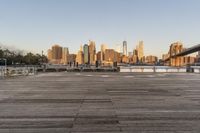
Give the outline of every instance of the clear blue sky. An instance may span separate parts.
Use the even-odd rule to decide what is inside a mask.
[[[170,44],[176,41],[182,41],[186,47],[192,46],[194,44],[200,43],[200,0],[0,0],[0,42],[6,45],[13,46],[20,49],[24,49],[36,52],[46,51],[51,45],[56,43],[69,48],[71,52],[76,52],[79,48],[81,44],[87,43],[90,39],[95,41],[98,49],[99,49],[100,44],[105,43],[111,48],[115,48],[116,44],[121,44],[124,39],[128,41],[128,47],[130,52],[134,48],[139,40],[143,40],[145,47],[145,54],[160,55],[167,52]]]

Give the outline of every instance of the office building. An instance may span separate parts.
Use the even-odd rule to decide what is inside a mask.
[[[54,45],[53,47],[52,45],[52,59],[57,60],[61,60],[62,58],[62,47],[58,45]]]
[[[84,64],[89,64],[89,47],[86,43],[83,47],[84,59]]]
[[[62,62],[60,63],[64,64],[68,64],[69,53],[69,49],[67,47],[63,47],[62,50]]]
[[[158,61],[158,57],[150,55],[148,56],[147,56],[145,61],[147,64],[151,64],[152,65],[157,63]]]
[[[127,63],[125,64],[129,63],[129,59],[128,56],[123,55],[122,58],[122,63]]]
[[[109,62],[113,62],[116,61],[116,57],[117,58],[115,53],[117,53],[113,50],[115,49],[106,49],[105,52],[105,61]]]
[[[82,46],[81,45],[80,49],[77,54],[76,58],[76,62],[79,64],[84,64],[84,55],[82,50]]]
[[[144,56],[144,46],[143,41],[139,41],[139,43],[136,48],[139,62],[141,62],[142,63],[144,59],[143,60]]]
[[[95,59],[99,62],[103,61],[102,60],[102,52],[100,51],[96,53],[98,54],[96,55],[97,59]]]
[[[60,64],[62,60],[62,47],[58,45],[53,45],[52,48],[47,51],[48,53],[48,58],[50,63],[56,64]]]
[[[96,62],[96,49],[95,42],[93,41],[89,41],[89,63],[94,65]]]
[[[76,63],[76,54],[69,54],[69,59],[68,57],[69,65],[71,63],[72,64]]]
[[[104,61],[105,59],[105,50],[109,48],[104,44],[102,44],[101,47],[101,61]]]
[[[127,41],[123,41],[123,55],[127,56]]]

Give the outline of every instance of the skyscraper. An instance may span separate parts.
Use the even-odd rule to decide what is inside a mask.
[[[84,56],[84,64],[89,64],[89,48],[88,44],[85,44],[83,48]]]
[[[123,41],[123,55],[127,56],[127,41]]]
[[[138,63],[138,53],[137,49],[134,49],[133,52],[133,63]]]
[[[54,45],[53,47],[52,45],[52,59],[58,60],[62,59],[62,47],[58,45]]]
[[[144,46],[143,41],[139,41],[139,44],[138,44],[136,49],[138,53],[138,58],[140,62],[143,62],[144,52]]]
[[[96,55],[96,59],[98,62],[102,61],[102,52],[100,51],[99,52],[98,51]]]
[[[106,49],[105,52],[105,61],[110,62],[114,62],[116,60],[115,53],[114,49]]]
[[[146,58],[145,62],[148,64],[156,64],[158,61],[158,57],[150,55],[148,56],[146,56]]]
[[[105,59],[105,50],[109,48],[104,44],[102,44],[101,47],[101,61],[104,61]]]
[[[68,62],[69,55],[69,51],[67,47],[63,47],[62,50],[62,64],[68,64],[69,60]]]
[[[81,45],[80,49],[77,54],[76,58],[76,62],[79,64],[84,64],[84,55],[83,54],[82,47]]]
[[[69,54],[68,61],[72,64],[76,62],[76,54]]]
[[[52,45],[52,61],[51,62],[55,64],[60,64],[62,59],[62,47],[58,45],[54,45],[53,47]]]
[[[95,42],[93,41],[89,41],[89,63],[91,64],[95,64],[96,60],[96,51]]]

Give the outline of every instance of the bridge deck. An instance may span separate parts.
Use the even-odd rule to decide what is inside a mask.
[[[200,132],[200,90],[199,86],[200,80],[200,75],[190,74],[151,74],[119,73],[50,73],[46,74],[42,74],[31,77],[24,77],[4,80],[0,80],[0,132],[3,133],[73,133],[93,132],[106,133],[117,133],[121,132],[126,133],[139,133],[143,132],[148,133],[156,133],[160,132],[165,133],[192,133],[196,133]]]
[[[168,57],[168,58],[164,60],[166,62],[170,60],[170,58],[173,58],[181,56],[185,56],[196,52],[200,51],[200,44],[198,44],[196,45],[191,47],[186,49],[187,50],[181,51],[183,52],[177,53],[178,54],[171,56],[173,57]]]

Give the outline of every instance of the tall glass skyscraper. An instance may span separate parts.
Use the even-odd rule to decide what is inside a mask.
[[[126,55],[127,57],[127,41],[123,41],[123,55]]]
[[[105,50],[109,48],[104,44],[102,44],[101,47],[101,61],[104,61],[105,59]]]
[[[89,41],[89,63],[91,64],[95,64],[96,58],[95,60],[96,55],[96,51],[95,42],[93,41]]]
[[[136,50],[137,49],[138,54],[138,58],[140,62],[143,62],[144,52],[144,45],[143,41],[139,41],[139,45],[138,43]]]
[[[85,44],[83,48],[84,54],[84,64],[89,64],[89,48],[88,44]]]
[[[68,63],[69,49],[67,47],[63,47],[62,50],[62,64],[67,64]]]

